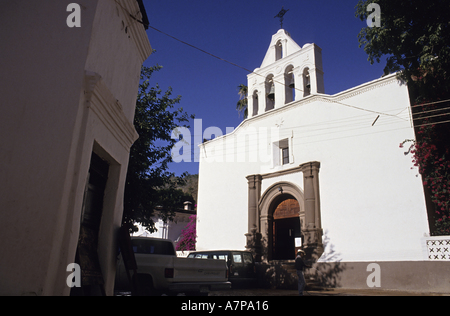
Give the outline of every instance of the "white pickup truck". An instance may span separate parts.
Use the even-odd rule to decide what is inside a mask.
[[[187,293],[187,295],[206,294],[210,291],[223,290],[230,289],[231,284],[228,280],[227,273],[227,263],[223,260],[218,260],[210,259],[202,260],[187,258],[177,258],[173,241],[161,239],[144,237],[131,237],[131,244],[134,253],[137,266],[137,278],[138,292],[142,295],[149,295]],[[115,291],[125,291],[130,290],[130,285],[125,268],[122,256],[119,256],[117,267],[115,286]]]

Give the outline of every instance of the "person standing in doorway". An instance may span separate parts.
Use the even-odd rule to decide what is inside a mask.
[[[299,295],[303,297],[303,292],[305,288],[306,284],[306,283],[303,272],[305,267],[310,268],[311,268],[311,266],[306,264],[306,263],[303,258],[304,258],[306,254],[302,249],[297,252],[297,256],[295,262],[295,267],[297,271],[298,279],[298,287]]]

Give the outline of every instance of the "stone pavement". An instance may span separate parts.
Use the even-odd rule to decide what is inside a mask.
[[[304,296],[450,296],[450,293],[435,293],[423,292],[401,291],[393,290],[371,289],[350,289],[337,288],[333,289],[326,289],[305,291]],[[233,289],[226,291],[214,291],[209,293],[209,296],[234,296],[238,297],[253,296],[280,296],[285,297],[294,296],[298,296],[298,290],[270,289],[262,289],[256,288],[254,289]]]

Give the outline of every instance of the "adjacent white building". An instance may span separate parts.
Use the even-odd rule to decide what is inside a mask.
[[[346,267],[340,276],[340,286],[366,286],[367,262],[426,262],[428,255],[424,237],[430,236],[423,187],[417,169],[412,168],[411,159],[398,145],[406,139],[415,139],[407,86],[398,81],[394,74],[361,85],[334,95],[325,94],[321,48],[314,44],[299,45],[281,28],[272,38],[269,48],[261,66],[248,76],[248,117],[233,132],[200,145],[199,187],[197,217],[197,249],[249,249],[264,262],[294,259],[296,250],[301,246],[312,259],[324,264],[345,263]],[[391,273],[405,270],[404,266]],[[355,275],[361,276],[355,282]]]
[[[184,208],[179,210],[175,211],[172,219],[168,219],[164,220],[158,210],[155,210],[155,214],[152,218],[155,224],[156,231],[152,233],[139,224],[135,224],[139,230],[131,235],[134,236],[167,239],[171,240],[176,243],[180,239],[182,232],[191,221],[191,216],[196,215],[196,211],[192,209],[192,202],[186,201],[184,204]]]
[[[0,185],[0,295],[67,295],[72,291],[66,280],[72,271],[68,266],[73,263],[80,264],[84,294],[113,294],[117,249],[117,231],[121,224],[123,208],[123,195],[130,148],[138,136],[133,124],[141,67],[152,51],[144,26],[139,22],[147,19],[142,0],[80,0],[75,2],[62,0],[30,1],[3,0],[0,15],[0,31],[2,70],[0,90],[2,109],[0,120],[1,150]]]

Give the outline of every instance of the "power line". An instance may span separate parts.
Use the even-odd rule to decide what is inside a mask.
[[[292,132],[296,133],[298,138],[310,138],[326,135],[346,132],[356,130],[367,129],[371,129],[375,128],[370,124],[374,118],[367,115],[363,116],[360,116],[320,122],[304,125],[297,125],[289,126],[289,128],[284,129],[282,128],[280,132],[277,132],[277,136],[281,139],[292,136]],[[232,142],[236,144],[238,149],[240,144],[246,144],[248,140],[239,140],[240,137],[254,137],[260,135],[262,130],[255,130],[253,131],[246,131],[240,136],[236,136],[236,141]],[[382,122],[377,123],[377,127],[385,126],[394,124],[398,124],[398,122],[388,118],[385,118]],[[443,116],[447,116],[450,114],[440,114],[438,115],[434,115],[421,118],[420,119]],[[221,133],[221,135],[216,135],[216,138],[225,136],[230,137],[235,137],[228,134]],[[416,125],[416,127],[431,125],[435,123]],[[195,134],[190,137],[202,137],[205,135],[197,135]],[[265,127],[267,132],[272,132],[271,128]],[[435,122],[439,124],[447,122],[446,120],[441,122]],[[368,117],[365,119],[361,119],[361,117]],[[319,133],[322,131],[328,131],[324,133]],[[307,128],[308,130],[301,131]]]
[[[339,119],[316,122],[309,124],[295,125],[291,125],[287,128],[279,128],[276,135],[280,140],[286,137],[291,137],[292,133],[296,133],[298,138],[303,138],[316,137],[325,135],[341,133],[355,130],[370,129],[394,124],[398,124],[397,118],[400,118],[406,121],[406,118],[398,117],[398,114],[389,117],[385,117],[377,123],[376,127],[370,124],[373,122],[373,116],[368,114],[364,115],[348,117]],[[219,127],[220,133],[211,133],[217,137],[236,137],[236,141],[232,142],[236,145],[236,149],[239,149],[242,143],[244,148],[248,142],[245,138],[242,142],[242,137],[254,137],[260,135],[262,132],[260,126],[259,130],[254,129],[245,131],[239,136],[234,136],[230,134],[224,134]],[[442,113],[444,114],[430,115],[412,119],[415,120],[424,120],[430,118],[434,118],[443,116],[447,117],[450,113]],[[265,129],[264,133],[270,132],[272,136],[272,129],[276,127],[264,127]],[[200,135],[189,135],[195,138],[201,137],[203,139],[204,134]],[[417,125],[416,122],[416,127],[431,125],[434,123]],[[428,113],[431,111],[422,111],[417,114]],[[441,124],[448,121],[435,122]],[[325,133],[321,133],[321,131],[326,131]]]
[[[409,126],[380,130],[337,137],[317,139],[318,137],[326,135],[334,135],[341,133],[357,130],[370,129],[370,126],[354,128],[334,132],[318,134],[297,136],[294,142],[294,145],[301,145],[345,139],[382,133],[399,131],[411,128]],[[257,146],[260,153],[268,150],[271,152],[270,144],[263,145],[267,143],[258,139],[249,140],[245,139],[240,141],[238,137],[230,142],[233,146],[231,152],[227,152],[228,149],[227,144],[227,140],[222,139],[222,143],[219,144],[219,156],[227,157],[232,156],[238,156],[252,153],[251,147]],[[416,127],[427,126],[432,125],[450,123],[449,119],[444,121],[417,125]],[[292,133],[290,130],[280,134],[280,139],[292,137]],[[210,154],[213,152],[217,154],[217,146],[209,150]],[[307,141],[308,138],[317,138],[312,141]],[[189,149],[191,154],[196,152]],[[181,157],[181,155],[177,155],[173,157]],[[392,123],[387,123],[385,125],[394,124]],[[251,135],[243,135],[247,137]],[[258,151],[255,155],[259,155]],[[260,148],[262,144],[263,148]]]
[[[161,30],[154,27],[149,24],[145,23],[134,16],[125,8],[119,3],[116,0],[115,2],[121,6],[123,10],[127,12],[131,18],[145,26],[146,28],[150,28],[156,31],[177,41],[181,43],[197,50],[212,57],[242,69],[250,73],[254,72],[248,69],[237,64],[229,61],[216,55],[209,52],[189,43],[171,35]]]
[[[418,115],[426,113],[441,111],[445,110],[449,110],[450,108],[450,107],[446,107],[448,108],[442,108],[430,110],[423,111],[414,113],[414,115]]]
[[[148,23],[146,23],[140,20],[133,15],[116,0],[115,1],[132,19],[148,28],[150,28],[177,41],[190,47],[200,51],[212,57],[230,64],[236,67],[243,69],[251,74],[255,74],[264,77],[263,75],[255,73],[255,72],[248,69],[235,63],[229,61],[187,42],[177,38],[163,31],[152,26]],[[356,109],[370,112],[382,115],[395,116],[395,115],[374,111],[367,109],[338,102],[339,101],[328,100],[328,102],[332,102]],[[442,103],[450,101],[450,99],[445,100],[437,101],[422,104],[418,104],[410,107],[413,108],[420,106],[423,106]],[[279,83],[284,86],[288,86],[287,84],[273,80],[273,82]],[[296,90],[301,92],[303,91],[297,88],[293,88]]]
[[[449,102],[450,100],[450,99],[445,100],[437,101],[436,101],[423,104],[417,104],[413,106],[411,106],[411,108],[415,108],[416,107],[430,105],[434,104],[438,104],[446,102]]]
[[[212,57],[244,70],[251,74],[255,74],[259,76],[264,77],[263,75],[254,72],[244,67],[220,57],[189,43],[160,30],[138,19],[130,13],[127,9],[122,6],[119,2],[115,1],[126,12],[127,12],[132,19],[143,25],[175,40],[181,43],[197,50]],[[336,103],[347,107],[380,115],[394,117],[403,120],[408,120],[398,116],[403,110],[397,114],[391,114],[368,109],[344,103],[319,96],[317,97],[323,101],[323,102]],[[408,128],[406,127],[402,128],[374,132],[363,134],[353,135],[323,140],[317,140],[312,142],[326,141],[338,139],[368,135],[378,133],[398,130]],[[418,104],[410,107],[412,108],[434,104],[444,103],[450,101],[450,100],[444,100],[440,101],[432,102],[424,104]],[[307,133],[323,130],[338,129],[343,127],[339,126],[333,127],[328,126],[320,129],[313,129],[306,132]],[[446,116],[450,114],[440,114],[423,117],[413,117],[413,120],[425,119],[435,117]],[[450,120],[444,121],[417,125],[414,127],[428,126],[428,125],[448,123]],[[367,128],[371,128],[367,126],[359,127],[333,132],[338,133]],[[424,111],[412,114],[415,116],[426,113],[449,109],[448,107],[443,109]],[[314,137],[331,134],[329,133],[315,134],[307,137]],[[323,124],[330,124],[332,121],[313,124],[309,124],[316,126]],[[284,86],[289,86],[286,84],[272,79],[274,82]],[[378,123],[376,126],[392,124],[396,122],[390,123],[383,122],[385,123]],[[309,125],[303,126],[293,126],[291,129],[303,128]],[[297,88],[293,88],[300,92],[302,91]],[[362,121],[357,124],[364,124]],[[348,118],[340,120],[348,120]],[[236,145],[235,149],[239,149]]]
[[[134,16],[125,8],[121,4],[116,1],[122,8],[122,9],[128,13],[131,18],[140,23],[146,27],[154,30],[175,40],[181,43],[197,50],[212,57],[244,70],[251,74],[255,74],[261,77],[265,77],[264,75],[256,73],[242,66],[235,63],[229,61],[221,57],[211,53],[194,45],[182,40],[146,23],[145,23]],[[327,100],[329,102],[336,103],[348,107],[360,110],[378,114],[380,115],[395,116],[395,115],[388,114],[367,109],[342,103],[337,101]],[[273,82],[287,87],[289,85],[282,82],[277,81],[272,78]],[[293,89],[299,92],[303,91],[294,87]]]
[[[223,141],[222,146],[222,150],[219,150],[219,155],[216,147],[212,150],[208,150],[210,155],[213,151],[215,155],[214,157],[222,157],[224,158],[232,156],[241,157],[241,156],[253,153],[258,157],[262,152],[263,154],[272,155],[272,149],[267,144],[266,148],[260,148],[261,142],[258,138],[255,143],[252,143],[253,146],[257,144],[258,152],[250,151],[250,141],[245,140],[240,142],[237,140],[232,141],[232,152],[227,152],[228,150],[226,141]],[[392,129],[386,129],[364,133],[321,139],[316,139],[312,141],[301,141],[301,139],[314,138],[325,135],[335,135],[338,133],[351,131],[360,129],[371,128],[369,127],[357,128],[340,131],[333,133],[316,134],[311,136],[297,137],[294,142],[294,145],[303,145],[340,140],[345,139],[371,135],[376,134],[399,131],[401,130],[410,129],[410,126],[401,127]],[[444,121],[417,125],[414,127],[418,127],[450,123],[449,119]],[[192,143],[187,152],[190,155],[197,153],[191,149]],[[289,133],[284,136],[279,138],[282,139],[285,137],[289,138],[293,134]],[[173,158],[183,157],[184,155],[172,155]]]

